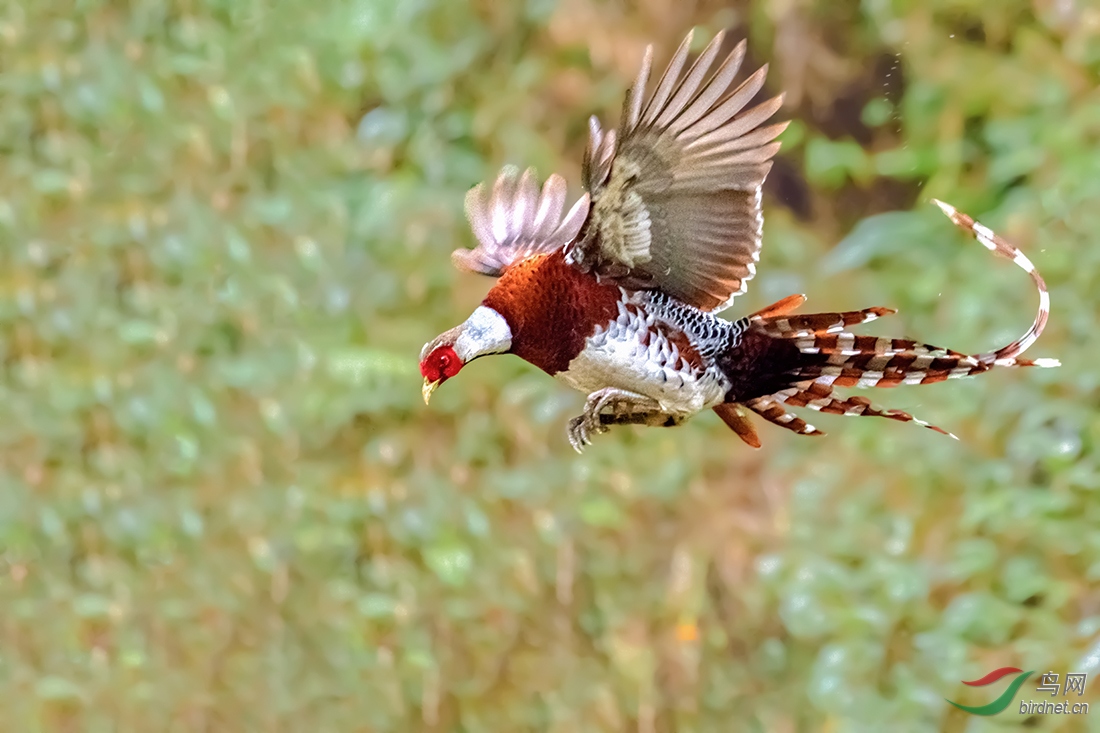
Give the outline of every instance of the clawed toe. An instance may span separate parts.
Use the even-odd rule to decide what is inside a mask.
[[[584,447],[592,443],[592,435],[606,433],[609,428],[602,424],[598,413],[587,413],[573,418],[569,422],[567,434],[571,445],[577,453],[583,453]]]
[[[607,388],[590,394],[586,402],[583,414],[570,420],[567,431],[568,438],[574,450],[581,454],[587,445],[591,444],[593,435],[608,432],[611,424],[630,423],[648,424],[651,415],[640,410],[656,411],[660,406],[654,401],[641,395],[615,388]]]

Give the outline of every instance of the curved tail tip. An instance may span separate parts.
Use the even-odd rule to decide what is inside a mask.
[[[940,208],[943,213],[949,217],[954,218],[957,214],[957,209],[954,207],[938,199],[934,198],[930,200]]]
[[[1037,367],[1048,368],[1060,367],[1061,363],[1059,359],[1053,358],[1041,358],[1033,360],[1033,365]]]

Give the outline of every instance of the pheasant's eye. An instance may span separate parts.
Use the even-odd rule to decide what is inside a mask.
[[[450,363],[450,356],[444,353],[440,355],[439,359],[441,368],[446,369]]]

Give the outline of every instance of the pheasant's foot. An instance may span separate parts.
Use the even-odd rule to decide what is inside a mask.
[[[571,419],[568,426],[567,433],[569,441],[571,445],[577,453],[582,453],[585,447],[591,443],[591,433],[605,433],[609,429],[601,424],[591,425],[587,415],[581,415]]]
[[[583,414],[570,420],[568,428],[568,438],[573,448],[580,454],[591,441],[592,435],[607,432],[611,424],[631,423],[642,424],[664,424],[669,417],[661,413],[659,402],[640,394],[616,388],[605,388],[589,395]],[[604,409],[609,409],[608,414],[603,414]],[[661,422],[653,423],[658,417]]]

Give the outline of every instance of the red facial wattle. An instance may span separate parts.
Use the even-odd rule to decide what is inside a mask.
[[[432,382],[445,380],[454,376],[460,371],[463,365],[461,360],[451,346],[445,345],[439,347],[426,357],[420,365],[421,374],[427,380]]]
[[[437,348],[420,363],[420,371],[424,378],[423,395],[425,403],[429,402],[432,392],[444,381],[454,376],[461,370],[463,363],[451,345],[445,345]]]

